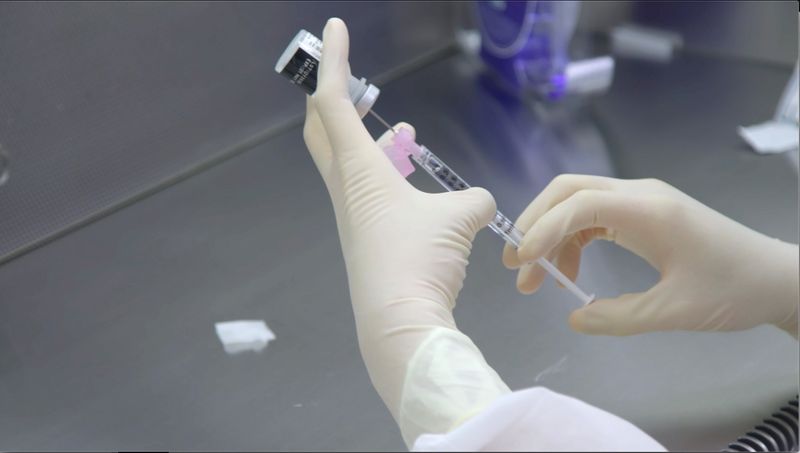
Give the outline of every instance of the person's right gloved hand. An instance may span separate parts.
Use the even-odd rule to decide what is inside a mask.
[[[728,218],[658,179],[622,180],[604,177],[577,175],[560,175],[526,209],[515,224],[525,234],[518,250],[505,246],[503,261],[508,268],[520,269],[516,285],[522,293],[534,293],[542,283],[544,272],[534,261],[542,256],[555,260],[560,270],[573,280],[577,277],[582,248],[596,238],[612,241],[642,257],[662,274],[660,281],[647,291],[594,302],[573,312],[569,322],[576,331],[592,334],[625,335],[668,330],[721,331],[741,330],[767,323],[775,325],[797,337],[798,301],[798,246],[763,235]]]

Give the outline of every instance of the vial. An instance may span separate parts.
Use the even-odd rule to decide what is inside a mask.
[[[275,67],[276,72],[286,77],[293,83],[299,86],[308,94],[313,94],[317,88],[318,70],[321,57],[322,41],[306,30],[300,30],[288,45],[278,60]],[[372,84],[367,83],[365,78],[357,79],[351,75],[348,88],[351,100],[362,118],[371,109],[378,97],[380,90]]]

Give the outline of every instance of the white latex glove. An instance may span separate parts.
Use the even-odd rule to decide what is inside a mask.
[[[363,125],[348,95],[348,34],[342,20],[332,18],[325,27],[317,91],[308,99],[304,138],[331,197],[346,267],[361,352],[374,386],[398,422],[408,445],[422,432],[444,432],[509,390],[483,358],[471,341],[458,331],[451,313],[462,285],[474,235],[492,219],[496,209],[492,196],[485,189],[475,188],[459,192],[431,194],[418,191],[401,176]]]
[[[597,176],[561,175],[553,180],[526,209],[515,224],[525,233],[519,249],[505,248],[502,261],[508,268],[520,268],[517,285],[522,293],[536,292],[545,274],[533,261],[542,256],[555,259],[560,270],[573,280],[577,277],[582,248],[595,239],[610,240],[639,255],[661,273],[661,280],[648,291],[597,301],[572,313],[569,322],[575,330],[591,334],[628,335],[651,331],[688,330],[726,331],[746,329],[766,323],[775,325],[797,337],[798,298],[798,246],[760,234],[724,216],[658,179],[622,180]]]

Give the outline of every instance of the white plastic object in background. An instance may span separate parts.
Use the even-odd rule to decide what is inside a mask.
[[[610,86],[613,79],[614,70],[615,66],[613,57],[608,56],[594,58],[581,60],[568,63],[565,70],[567,91],[569,93],[582,95],[596,93],[601,93],[607,91]]]
[[[674,32],[649,28],[631,24],[624,24],[614,28],[611,33],[612,54],[619,56],[661,62],[667,62],[671,60],[675,51],[683,45],[682,37]]]
[[[792,150],[798,148],[798,127],[795,123],[776,121],[768,121],[760,124],[747,127],[739,127],[738,131],[740,136],[748,143],[753,150],[760,154],[770,154],[779,153]]]
[[[796,64],[792,75],[781,97],[773,119],[756,125],[745,127],[740,126],[738,130],[739,134],[751,147],[755,151],[760,154],[769,154],[797,150],[800,146],[800,126],[798,122],[798,98],[800,94],[798,90],[798,64]]]
[[[776,112],[775,119],[778,121],[783,121],[796,124],[800,123],[800,114],[798,106],[799,99],[798,80],[798,63],[796,63],[794,70],[789,82],[785,88],[778,105]]]
[[[269,329],[263,320],[240,320],[236,321],[220,322],[215,323],[215,330],[227,354],[235,354],[246,351],[253,351],[258,352],[264,349],[268,343],[276,338],[275,334]]]

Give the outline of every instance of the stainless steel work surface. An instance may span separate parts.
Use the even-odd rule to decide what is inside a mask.
[[[214,167],[3,265],[0,269],[0,439],[1,449],[186,449],[221,450],[322,449],[388,450],[404,448],[397,428],[371,386],[359,354],[332,208],[296,127]],[[797,242],[797,169],[785,155],[757,156],[736,137],[736,126],[768,119],[791,70],[688,57],[667,65],[619,61],[613,90],[602,98],[549,111],[528,107],[498,92],[468,57],[454,56],[386,85],[376,109],[388,119],[415,123],[419,138],[469,181],[490,188],[504,212],[513,217],[557,174],[565,172],[663,178],[729,216],[776,237]],[[719,449],[797,393],[798,342],[770,326],[737,333],[660,333],[621,338],[576,335],[565,321],[577,302],[549,280],[535,296],[521,296],[514,287],[515,274],[501,267],[501,240],[486,230],[478,235],[456,311],[457,321],[512,389],[541,385],[584,400],[632,421],[671,449]],[[602,297],[642,289],[657,280],[657,273],[632,254],[604,242],[588,248],[579,283]],[[227,356],[214,333],[215,321],[263,318],[278,336],[263,352]],[[410,179],[423,190],[439,190],[419,171]]]
[[[10,176],[0,191],[0,262],[99,217],[140,195],[256,142],[284,127],[288,117],[304,109],[304,97],[287,88],[286,80],[271,76],[276,59],[301,27],[319,35],[327,18],[335,15],[348,22],[352,36],[352,62],[360,77],[373,79],[431,51],[449,39],[450,5],[440,2],[233,2],[75,2],[0,2],[0,152],[10,155]],[[408,22],[413,17],[414,33],[407,33]]]

